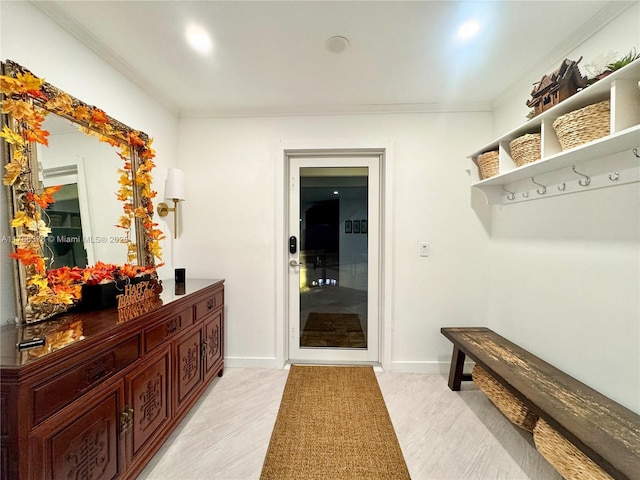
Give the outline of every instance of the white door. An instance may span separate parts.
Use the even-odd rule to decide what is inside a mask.
[[[372,154],[321,157],[288,154],[289,190],[288,253],[285,257],[288,264],[288,337],[290,362],[317,362],[340,363],[363,362],[375,363],[379,361],[379,331],[380,249],[379,232],[380,190],[380,157]]]

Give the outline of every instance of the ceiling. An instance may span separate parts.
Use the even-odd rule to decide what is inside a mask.
[[[616,1],[354,1],[262,1],[49,1],[32,3],[178,116],[212,116],[280,114],[466,110],[485,109],[517,80],[538,81],[551,58],[561,58],[631,3]],[[191,23],[208,30],[214,46],[209,55],[198,54],[185,41],[185,30]],[[478,36],[463,42],[455,36],[460,23],[474,17],[482,23]],[[345,36],[350,46],[342,53],[329,52],[324,44],[331,36]]]

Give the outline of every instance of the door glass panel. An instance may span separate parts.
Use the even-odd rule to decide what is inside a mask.
[[[335,168],[309,168],[301,167],[300,172],[300,280],[299,288],[300,322],[300,348],[325,348],[368,349],[368,313],[367,309],[368,291],[368,167]]]

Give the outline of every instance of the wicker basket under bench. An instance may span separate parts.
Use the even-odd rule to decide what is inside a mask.
[[[442,328],[441,333],[453,342],[453,354],[448,386],[455,391],[460,390],[461,381],[472,380],[471,375],[463,374],[463,365],[467,356],[476,363],[474,374],[479,386],[508,417],[519,426],[528,430],[535,423],[533,430],[534,441],[541,454],[567,479],[640,479],[640,416],[549,364],[487,328]]]

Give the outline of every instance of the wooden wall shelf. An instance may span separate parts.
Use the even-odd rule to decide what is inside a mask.
[[[637,153],[640,148],[640,59],[613,73],[525,123],[470,155],[474,165],[472,169],[472,187],[480,189],[484,194],[489,204],[508,204],[640,181],[640,158]],[[557,118],[567,113],[607,99],[611,105],[610,135],[565,151],[561,147],[552,125]],[[517,167],[510,156],[509,142],[527,133],[541,133],[541,160]],[[480,154],[493,150],[499,150],[499,175],[483,180],[479,178],[477,159]],[[588,180],[579,174],[587,175]]]

